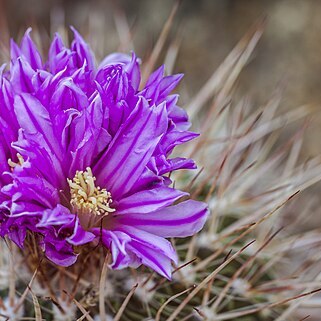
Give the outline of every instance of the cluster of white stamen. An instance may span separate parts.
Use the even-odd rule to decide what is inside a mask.
[[[16,166],[20,166],[23,165],[24,161],[23,157],[18,153],[17,154],[18,162],[11,161],[13,160],[10,157],[8,160],[8,164],[12,169],[16,167]]]
[[[93,175],[91,170],[88,166],[85,171],[77,171],[73,179],[67,179],[68,183],[70,187],[71,198],[70,203],[73,208],[77,214],[94,214],[100,216],[116,211],[112,208],[109,206],[112,202],[111,194],[105,189],[101,189],[98,185],[96,188],[95,183],[96,178]]]

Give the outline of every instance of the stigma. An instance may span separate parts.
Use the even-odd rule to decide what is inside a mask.
[[[74,212],[80,216],[86,215],[91,216],[99,217],[103,217],[115,211],[111,206],[112,201],[111,193],[104,188],[103,189],[95,185],[96,177],[94,177],[91,169],[87,166],[86,171],[77,171],[73,179],[67,179],[70,189],[70,196],[71,194],[70,204]]]

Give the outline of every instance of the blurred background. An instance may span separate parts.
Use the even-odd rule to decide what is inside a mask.
[[[316,0],[285,0],[281,1],[231,0],[182,0],[169,36],[169,43],[175,43],[179,49],[174,72],[185,72],[183,103],[196,93],[216,69],[238,41],[259,17],[268,16],[266,30],[248,66],[242,74],[239,85],[240,95],[249,94],[255,106],[266,101],[280,82],[285,82],[286,86],[282,107],[286,109],[309,103],[317,109],[321,101],[321,2]],[[98,59],[115,50],[128,51],[135,49],[136,53],[143,59],[150,53],[175,3],[171,0],[110,1],[106,0],[24,0],[0,0],[0,41],[7,48],[10,36],[19,41],[27,27],[31,26],[39,32],[44,52],[49,42],[49,38],[55,31],[65,32],[61,27],[75,26],[92,46]],[[315,121],[305,145],[305,153],[310,156],[318,155],[321,151],[319,140],[321,121]]]
[[[265,101],[281,80],[286,82],[284,97],[283,108],[289,108],[308,103],[318,109],[321,101],[321,2],[316,0],[265,0],[204,0],[200,1],[182,0],[168,41],[175,41],[179,49],[177,62],[173,71],[185,73],[184,89],[187,94],[182,98],[186,100],[198,91],[227,55],[236,43],[259,17],[266,15],[268,19],[266,30],[252,59],[242,76],[239,86],[241,94],[249,94],[256,105]],[[49,36],[64,26],[73,25],[81,32],[94,48],[97,58],[101,58],[108,53],[117,50],[128,51],[133,49],[133,42],[137,53],[142,58],[148,54],[155,43],[174,4],[172,0],[109,1],[105,0],[0,0],[0,39],[3,44],[8,44],[10,36],[19,39],[29,25],[40,31],[42,43],[49,44]],[[321,153],[319,138],[321,132],[321,121],[316,121],[305,145],[307,155],[312,156]],[[122,46],[118,39],[123,38]],[[131,36],[127,37],[129,29]]]

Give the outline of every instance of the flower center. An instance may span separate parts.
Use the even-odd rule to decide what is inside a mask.
[[[77,171],[73,179],[67,179],[70,189],[71,198],[70,203],[73,209],[78,215],[85,214],[90,214],[96,216],[104,216],[115,211],[115,209],[111,208],[112,199],[111,197],[111,193],[105,189],[101,189],[99,186],[95,186],[95,179],[91,170],[88,166],[85,171]]]

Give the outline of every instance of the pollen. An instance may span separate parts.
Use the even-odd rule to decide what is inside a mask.
[[[11,168],[12,170],[17,166],[22,166],[24,164],[24,160],[21,154],[17,153],[17,156],[16,154],[18,161],[18,162],[11,161],[13,160],[10,157],[8,160],[8,164]]]
[[[87,166],[86,171],[77,171],[73,179],[67,179],[70,189],[71,198],[70,203],[73,209],[77,214],[81,215],[86,214],[98,216],[105,216],[115,211],[111,206],[111,204],[113,201],[111,197],[111,193],[104,188],[103,189],[95,185],[96,177],[94,177],[91,169]]]

